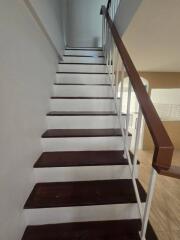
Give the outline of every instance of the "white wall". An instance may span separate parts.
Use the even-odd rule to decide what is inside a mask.
[[[143,0],[134,17],[132,21],[123,37],[131,57],[135,64],[138,70],[142,72],[180,72],[180,59],[179,55],[180,49],[180,2],[179,0]]]
[[[120,4],[118,9],[117,12],[115,19],[115,24],[120,35],[122,36],[128,27],[133,18],[133,17],[137,10],[139,6],[142,1],[143,0],[120,0]]]
[[[67,8],[66,10],[67,1],[65,0],[30,0],[30,2],[35,11],[49,36],[51,39],[59,54],[62,55],[66,44],[66,34],[65,30],[66,26],[66,14]]]
[[[28,11],[25,4],[22,0],[0,0],[0,95],[0,151],[1,155],[0,180],[0,240],[16,240],[20,239],[25,227],[23,212],[23,206],[33,186],[33,176],[32,171],[33,164],[37,159],[42,150],[40,142],[40,136],[46,128],[45,119],[45,115],[48,110],[49,99],[57,65],[57,57],[54,50],[33,18]]]
[[[96,47],[101,44],[102,39],[102,16],[100,15],[100,11],[101,5],[106,5],[107,0],[68,0],[68,12],[67,14],[68,18],[67,37],[67,45],[71,47]]]

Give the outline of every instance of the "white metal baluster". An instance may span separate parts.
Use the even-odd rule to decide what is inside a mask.
[[[110,76],[109,80],[111,84],[111,88],[113,93],[115,104],[116,113],[118,109],[117,108],[117,101],[115,93],[114,78],[115,64],[114,65],[115,61],[115,57],[114,42],[112,38],[112,52],[111,50],[112,54],[112,64],[109,66],[111,67],[110,70],[110,74],[111,78]]]
[[[109,44],[110,44],[110,46],[109,46],[109,52],[110,52],[110,55],[109,56],[111,56],[109,57],[109,69],[108,68],[109,76],[112,84],[112,51],[111,51],[111,40],[110,40],[110,43]],[[110,38],[111,39],[111,38]]]
[[[121,77],[121,82],[120,99],[120,112],[118,112],[118,114],[120,126],[122,133],[124,149],[126,155],[128,160],[130,171],[132,177],[133,185],[135,190],[136,200],[137,198],[138,207],[141,219],[142,219],[143,215],[143,211],[141,202],[137,186],[136,180],[137,179],[133,178],[132,169],[132,165],[130,156],[128,147],[127,146],[126,135],[128,138],[127,132],[128,134],[128,125],[130,124],[126,124],[126,130],[125,134],[124,131],[122,121],[122,111],[123,93],[123,85],[125,73],[125,71],[123,63],[122,62]],[[128,99],[128,107],[127,105],[128,111],[127,111],[129,114],[130,110],[130,103],[131,97],[130,99],[131,89],[131,84],[129,80],[129,94],[130,92]]]
[[[103,44],[104,40],[104,15],[102,15],[102,49],[104,49],[104,42]]]
[[[118,9],[120,1],[121,0],[117,0],[117,9]]]
[[[110,5],[110,16],[112,19],[112,2]]]
[[[135,179],[132,175],[132,179],[135,192],[136,198],[138,205],[139,212],[141,220],[142,222],[143,216],[143,210],[142,203],[140,198],[139,191],[137,186],[136,177]]]
[[[131,96],[132,86],[130,81],[129,79],[128,94],[127,112],[126,124],[126,128],[124,144],[125,146],[124,157],[128,159],[129,166],[132,178],[134,188],[137,201],[138,205],[138,207],[141,219],[143,218],[143,210],[141,200],[139,194],[139,192],[136,181],[136,178],[134,174],[135,165],[132,165],[131,158],[130,156],[128,146],[127,148],[128,142],[128,133],[130,117],[130,108]],[[142,113],[140,111],[139,117],[138,128],[140,128],[141,124]],[[136,144],[138,145],[138,141]],[[137,165],[137,160],[136,163]]]
[[[104,48],[105,34],[105,18],[103,14],[102,17],[102,48],[104,52]]]
[[[112,77],[113,89],[115,97],[115,101],[116,99],[116,93],[115,78],[115,44],[113,38],[112,39]]]
[[[114,20],[115,14],[115,2],[112,0],[112,4],[113,12],[112,20]]]
[[[135,175],[137,167],[137,151],[139,146],[140,138],[141,129],[142,117],[142,112],[140,106],[139,107],[137,122],[136,131],[136,136],[134,150],[133,165],[133,174],[132,172],[134,179],[135,177]]]
[[[119,102],[120,106],[119,107],[119,111],[117,110],[118,115],[119,119],[119,121],[121,129],[123,141],[124,151],[125,156],[127,156],[128,161],[130,169],[130,173],[132,173],[132,165],[130,156],[128,147],[127,146],[126,139],[125,135],[126,137],[126,131],[123,129],[125,128],[124,123],[126,123],[122,121],[122,110],[123,98],[124,90],[123,92],[124,86],[125,69],[123,64],[122,62],[121,75],[121,79],[120,94],[120,98]],[[128,132],[128,129],[127,130]]]
[[[106,34],[107,36],[106,31],[106,20],[104,16],[104,48],[103,49],[105,61],[106,63],[106,47],[107,39]]]
[[[107,43],[107,48],[106,53],[107,51],[106,55],[106,59],[107,71],[109,68],[109,55],[108,42]]]
[[[128,159],[129,166],[132,177],[133,184],[137,201],[138,205],[138,207],[141,219],[142,219],[143,215],[143,212],[141,200],[139,195],[138,186],[137,188],[136,178],[133,177],[133,166],[131,160],[130,153],[129,155],[128,142],[128,133],[130,118],[130,108],[131,98],[132,86],[130,81],[129,79],[128,92],[128,96],[127,109],[126,126],[125,137],[124,144],[125,146],[124,157]]]
[[[110,15],[112,20],[113,16],[113,3],[111,2],[110,8],[111,10],[111,14]]]
[[[106,35],[106,39],[105,52],[106,60],[107,62],[108,54],[108,36],[109,38],[108,30],[108,26],[107,19],[105,23],[106,23],[105,29]]]
[[[115,13],[114,20],[116,15],[117,9],[118,4],[117,6],[118,3],[117,0],[115,0]]]
[[[107,34],[106,39],[106,60],[107,70],[109,67],[109,33],[108,22],[106,25],[106,36]]]
[[[143,212],[142,205],[138,190],[136,180],[137,179],[133,178],[133,169],[131,161],[131,156],[130,158],[129,150],[127,146],[126,136],[129,137],[127,136],[128,130],[126,127],[126,131],[124,135],[124,129],[121,128],[123,138],[124,150],[126,156],[128,160],[130,171],[132,177],[133,185],[135,190],[136,200],[137,198],[138,207],[141,219],[143,218]],[[123,95],[123,91],[124,79],[125,73],[124,66],[122,63],[121,76],[121,82],[120,99],[120,111],[119,115],[120,119],[120,124],[122,127],[122,111]],[[130,92],[131,88],[131,84],[129,81],[129,89],[128,93]],[[128,98],[128,102],[130,103],[130,94]],[[127,106],[127,107],[129,110],[127,112],[131,111],[130,110],[130,106]],[[126,125],[127,127],[127,122]]]
[[[117,10],[120,4],[121,0],[117,0]]]
[[[122,110],[123,104],[123,100],[124,90],[123,92],[124,88],[124,84],[125,72],[125,68],[123,63],[122,61],[121,74],[121,79],[120,92],[119,107],[119,115],[122,120],[122,114],[123,108]],[[123,119],[123,124],[121,119],[121,121],[122,127],[121,131],[122,129],[123,140],[124,146],[124,150],[126,146],[125,145],[125,137],[124,130],[125,126],[125,122]]]
[[[114,5],[115,11],[114,19],[115,21],[115,17],[117,12],[118,4],[117,0],[115,0],[115,4],[114,2],[115,7]]]
[[[106,19],[106,53],[108,58],[109,50],[109,43],[110,33],[108,23]]]
[[[117,103],[118,91],[118,71],[117,73],[118,69],[117,70],[118,65],[117,54],[118,53],[117,50],[115,42],[113,40],[113,66],[112,73],[113,85],[114,93],[116,104],[119,104]],[[118,107],[117,110],[118,112]]]
[[[141,221],[143,218],[143,212],[142,203],[139,195],[139,191],[137,186],[136,179],[137,162],[137,152],[139,144],[140,135],[141,127],[142,116],[142,112],[139,106],[138,118],[137,122],[136,137],[134,151],[133,163],[132,178],[133,183],[135,192],[138,205],[139,213],[140,213]]]
[[[123,94],[124,84],[125,70],[124,65],[122,62],[121,73],[121,78],[120,93],[120,104],[119,108],[120,114],[122,114],[122,110],[123,98]]]
[[[118,96],[118,84],[119,72],[118,67],[119,63],[118,52],[116,45],[115,44],[114,50],[115,54],[114,58],[115,64],[115,72],[114,76],[115,86],[115,96],[117,102]]]
[[[114,14],[115,12],[114,17],[114,21],[115,19],[117,8],[117,0],[114,0]]]
[[[109,77],[110,78],[109,72],[109,68],[110,56],[109,41],[110,36],[110,32],[107,24],[107,36],[106,51],[106,61],[107,69]]]
[[[143,222],[142,223],[141,240],[145,240],[146,233],[148,224],[148,222],[150,211],[151,206],[154,192],[155,188],[156,181],[157,175],[156,169],[152,168],[149,184],[148,188],[146,204],[144,212]]]
[[[142,220],[143,216],[143,212],[142,205],[138,190],[136,182],[136,178],[137,162],[137,152],[139,144],[141,128],[142,116],[142,112],[140,106],[139,107],[137,123],[136,132],[136,136],[134,150],[133,164],[132,177],[135,190],[136,197],[138,204],[139,212]]]
[[[114,71],[114,47],[113,49],[114,45],[114,41],[112,36],[111,34],[110,41],[110,48],[111,56],[110,69],[111,81],[113,85],[114,83],[114,73],[113,75]]]
[[[128,132],[129,128],[130,116],[130,112],[131,96],[132,86],[130,81],[129,79],[128,90],[128,94],[127,109],[126,123],[125,136],[125,144],[124,157],[128,159],[129,165],[131,171],[132,173],[132,165],[131,160],[128,155],[129,151],[128,150]]]
[[[120,97],[120,101],[119,103],[120,105],[118,109],[118,103],[117,101],[115,105],[116,107],[116,111],[118,115],[118,118],[120,127],[122,134],[123,142],[124,150],[125,148],[125,144],[124,140],[125,138],[124,127],[124,123],[122,121],[122,105],[123,93],[124,83],[125,69],[123,64],[122,62],[121,77],[121,84]]]

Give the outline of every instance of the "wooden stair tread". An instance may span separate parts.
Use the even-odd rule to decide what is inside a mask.
[[[53,96],[55,97],[51,97],[51,99],[101,99],[99,100],[104,99],[108,99],[112,100],[115,98],[111,97],[79,97],[81,96],[75,97],[63,97]]]
[[[57,71],[56,74],[84,74],[88,75],[86,74],[90,75],[88,74],[94,75],[98,74],[99,75],[103,75],[101,74],[105,75],[108,75],[108,73],[104,73],[96,72],[98,73],[94,72],[95,73],[89,72],[65,72]]]
[[[64,49],[67,51],[68,50],[72,51],[73,50],[74,50],[77,51],[75,50],[82,51],[80,50],[85,51],[103,51],[103,49],[101,48],[68,48]]]
[[[59,62],[60,65],[91,65],[89,66],[94,65],[99,65],[106,66],[106,64],[104,63],[74,63],[70,62],[72,63],[63,62]]]
[[[37,240],[41,239],[50,240],[79,240],[81,239],[86,240],[111,240],[115,239],[116,240],[120,237],[119,239],[128,240],[128,239],[139,240],[138,232],[140,223],[139,220],[130,220],[126,221],[120,221],[94,222],[59,224],[40,226],[31,226],[27,228],[23,238],[23,240]]]
[[[124,151],[73,151],[71,152],[46,152],[42,153],[42,154],[37,161],[34,166],[36,168],[41,168],[58,167],[62,167],[83,166],[92,166],[123,165],[128,165],[128,160],[123,157]],[[133,156],[130,152],[131,158],[133,160]]]
[[[93,58],[98,58],[96,59],[100,58],[104,58],[104,56],[100,56],[96,55],[98,56],[94,55],[79,55],[71,54],[73,55],[65,54],[62,56],[67,57],[73,57],[86,58],[86,57]]]
[[[48,113],[47,116],[117,116],[117,114],[115,112],[111,111],[52,111]]]
[[[137,203],[136,198],[133,186],[132,180],[126,179],[119,180],[88,181],[72,182],[67,182],[45,183],[40,183],[36,184],[27,201],[24,207],[25,209],[44,208],[62,207],[79,206],[102,205],[110,204]],[[140,197],[142,202],[145,202],[146,194],[143,188],[137,179],[137,184],[139,191]]]
[[[119,129],[48,129],[42,136],[42,138],[57,138],[74,137],[118,137],[122,136],[121,130]],[[130,133],[129,136],[131,136]]]
[[[92,84],[88,83],[90,84],[86,83],[54,83],[55,86],[104,86],[111,87],[111,84],[105,83],[96,83],[98,84],[94,83]]]
[[[140,240],[139,233],[141,228],[141,224],[140,220],[134,219],[130,220],[108,221],[88,222],[70,223],[56,224],[36,226],[28,226],[23,236],[22,240]],[[158,240],[150,224],[148,226],[146,237],[147,240]]]

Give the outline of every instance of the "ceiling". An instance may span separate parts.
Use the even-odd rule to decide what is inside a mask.
[[[180,72],[180,0],[143,0],[141,4],[133,18],[123,37],[123,40],[136,66],[139,71],[168,72]]]

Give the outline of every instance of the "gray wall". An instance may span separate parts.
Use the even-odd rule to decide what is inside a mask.
[[[115,24],[121,36],[122,36],[128,27],[134,16],[139,6],[143,0],[121,0],[120,3],[115,19]]]
[[[67,39],[67,45],[71,47],[96,47],[101,44],[102,39],[102,18],[100,15],[100,11],[101,5],[102,5],[106,4],[107,0],[68,0],[68,12]]]
[[[0,150],[1,156],[0,179],[0,240],[20,240],[25,227],[25,220],[23,216],[23,206],[29,194],[32,189],[34,180],[33,175],[33,165],[42,151],[40,140],[40,136],[46,128],[45,116],[49,108],[49,98],[51,94],[52,82],[55,78],[55,74],[58,60],[55,52],[51,45],[31,15],[23,0],[0,0],[0,30],[1,34],[0,39],[0,110],[1,114],[0,119]]]
[[[65,0],[30,0],[30,2],[33,8],[40,20],[53,43],[59,54],[62,55],[66,44],[66,21],[67,1]]]

